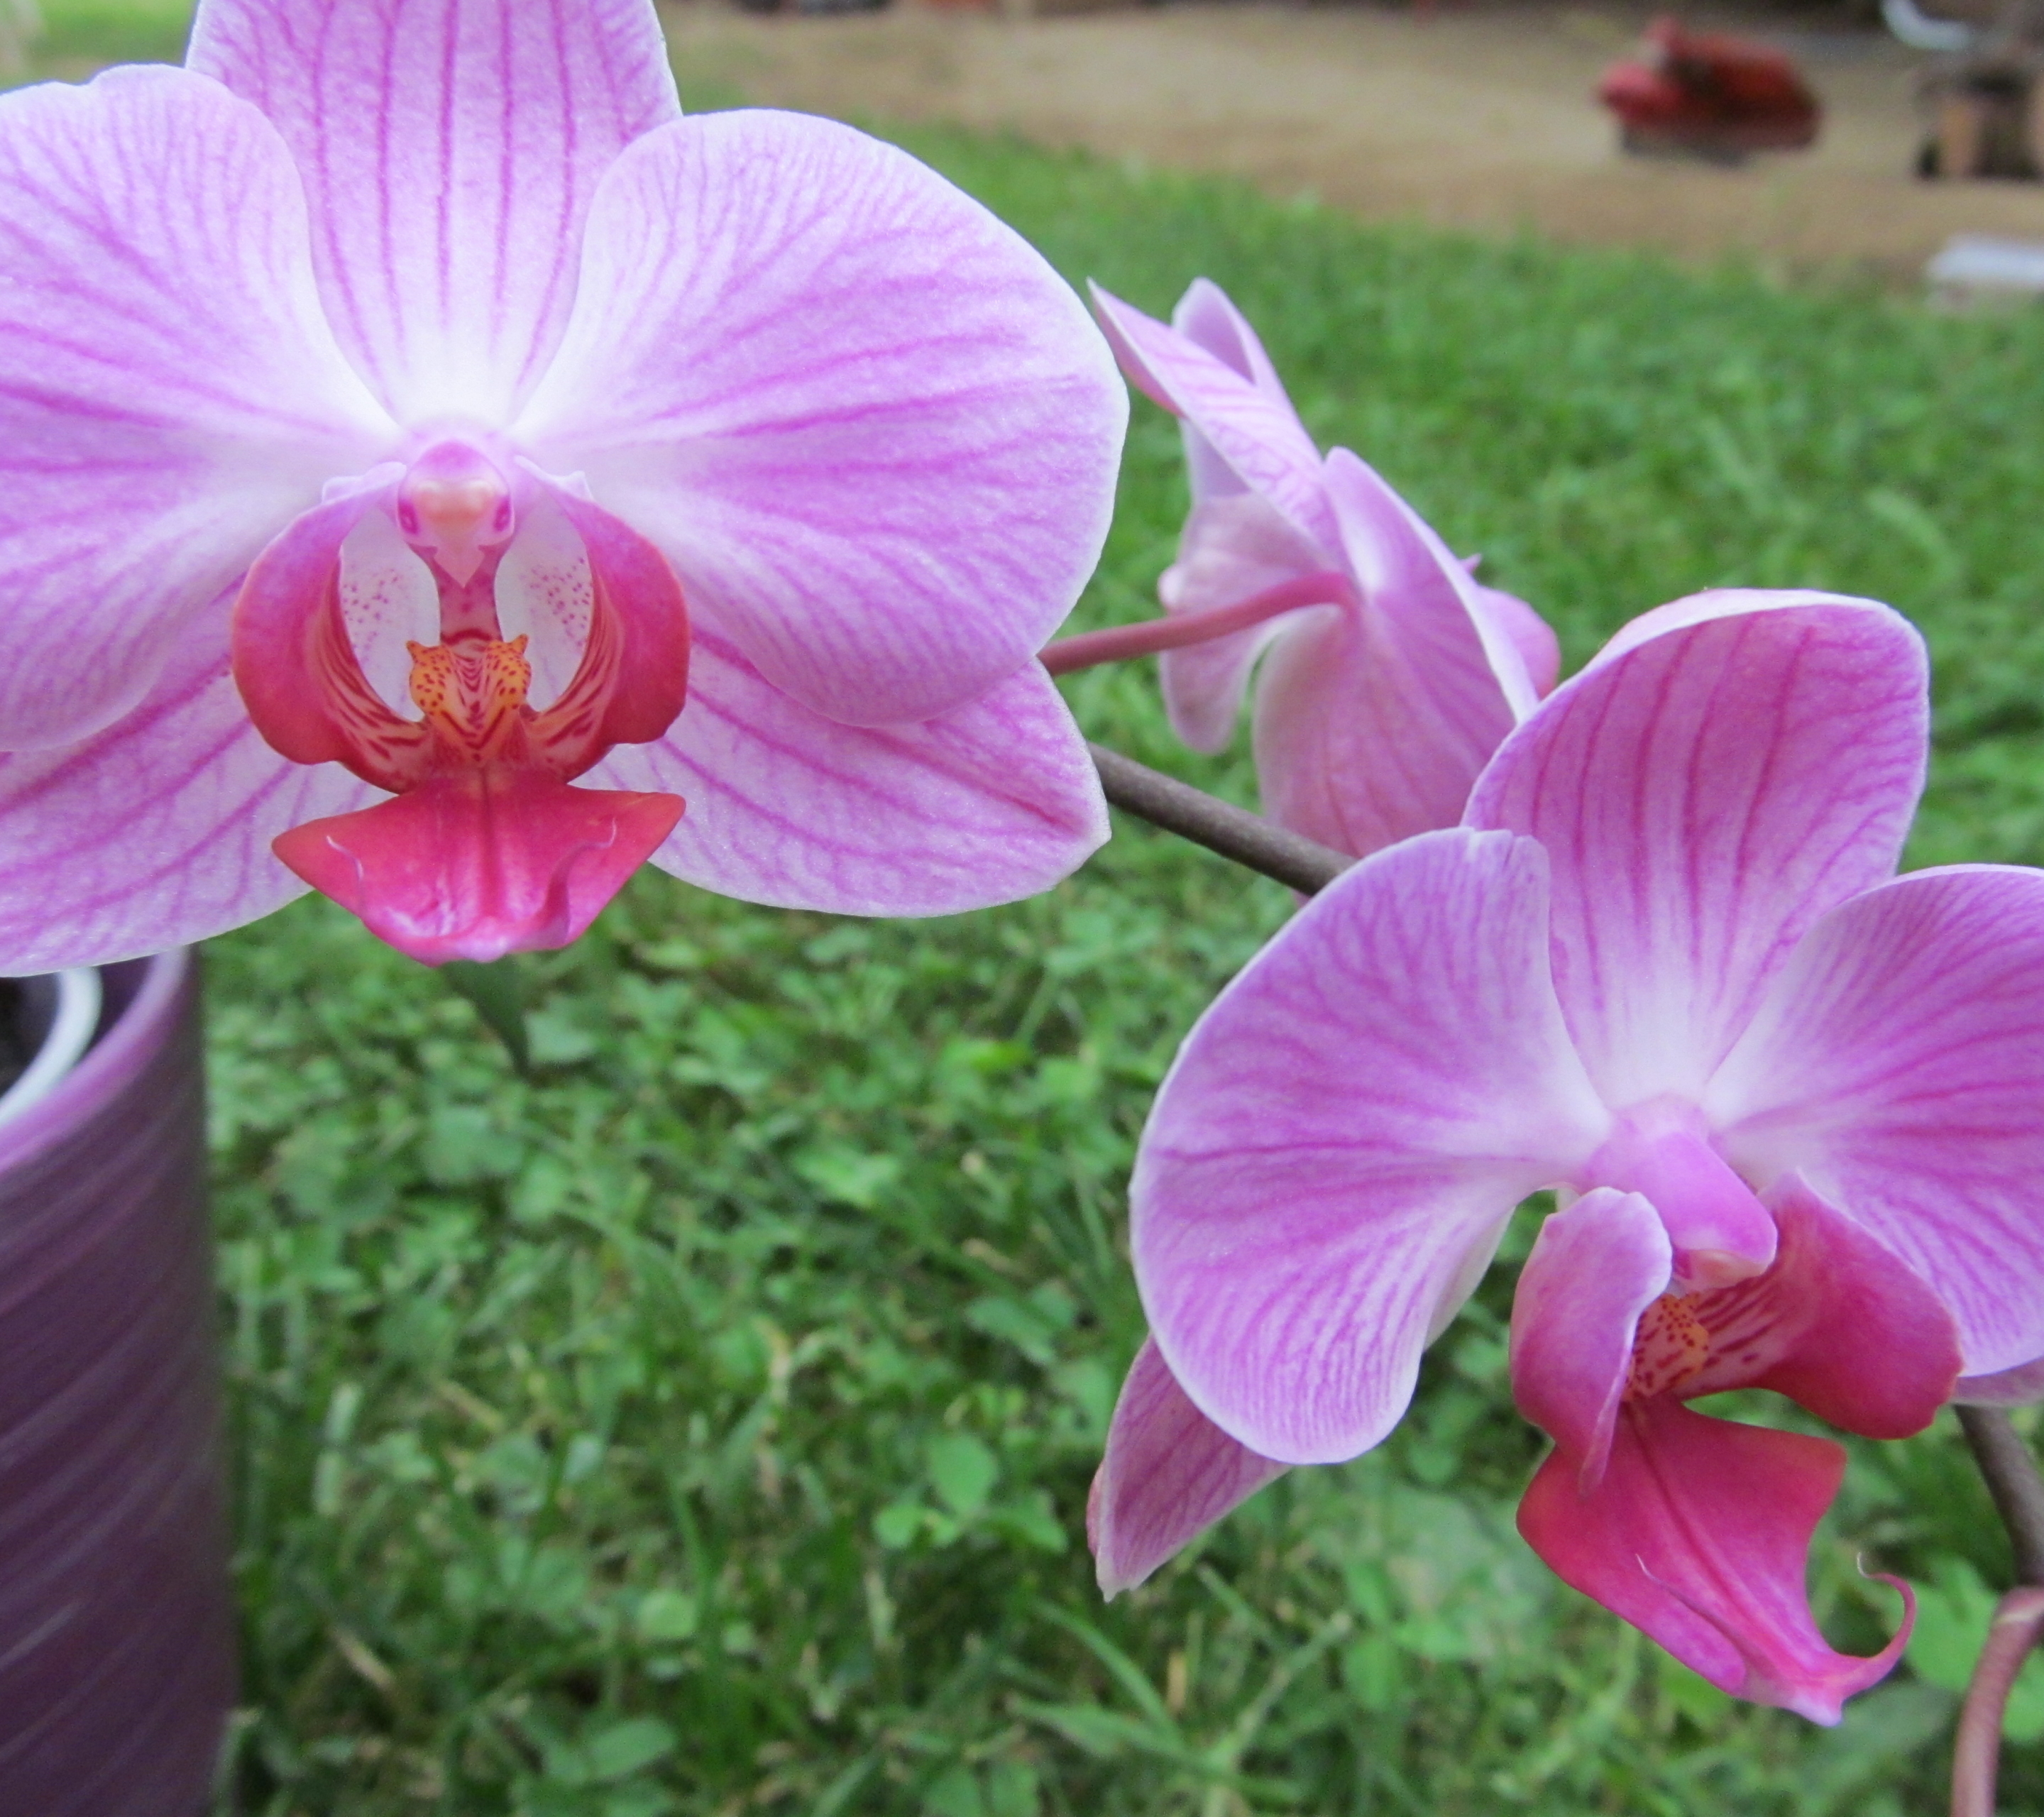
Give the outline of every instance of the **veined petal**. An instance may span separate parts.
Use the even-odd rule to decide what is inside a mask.
[[[395,431],[344,360],[322,317],[313,279],[303,198],[286,150],[262,115],[210,82],[179,70],[137,67],[111,70],[83,89],[50,83],[0,100],[0,574],[6,574],[7,660],[0,668],[0,749],[67,746],[109,724],[150,691],[170,651],[285,522],[316,501],[328,476],[367,466]]]
[[[300,766],[275,754],[254,730],[228,671],[225,627],[232,595],[219,597],[179,641],[151,694],[115,725],[73,747],[0,756],[0,974],[17,975],[134,958],[209,937],[266,915],[304,893],[304,885],[271,855],[271,839],[303,820],[355,808],[375,793],[338,766]]]
[[[1217,285],[1201,277],[1193,282],[1174,308],[1171,326],[1175,332],[1227,365],[1263,393],[1275,408],[1297,421],[1296,415],[1281,379],[1253,327]],[[1181,432],[1195,510],[1204,502],[1243,493],[1247,488],[1188,417],[1181,421]]]
[[[1517,651],[1480,620],[1466,571],[1388,486],[1357,457],[1338,448],[1327,463],[1327,482],[1361,598],[1347,609],[1301,621],[1270,651],[1259,681],[1254,737],[1265,811],[1281,824],[1358,856],[1416,833],[1455,824],[1487,760],[1534,697]]]
[[[1668,1093],[1693,1101],[1753,1016],[1766,987],[1804,931],[1827,908],[1892,874],[1920,789],[1927,754],[1927,692],[1921,640],[1901,617],[1876,603],[1819,594],[1719,593],[1675,604],[1619,633],[1608,653],[1555,691],[1500,747],[1470,799],[1467,824],[1527,833],[1553,856],[1557,986],[1577,1047],[1608,1102],[1621,1107]]]
[[[1239,490],[1195,505],[1181,534],[1178,559],[1159,580],[1158,594],[1169,613],[1197,613],[1225,608],[1320,568],[1324,558],[1261,497]],[[1172,728],[1189,747],[1207,752],[1224,749],[1231,737],[1251,670],[1259,653],[1287,630],[1301,627],[1306,611],[1327,617],[1324,608],[1310,607],[1298,613],[1287,613],[1243,631],[1162,653],[1159,660],[1160,685]]]
[[[1095,312],[1125,373],[1152,400],[1185,421],[1241,484],[1266,499],[1292,526],[1329,553],[1339,548],[1339,532],[1324,491],[1320,454],[1280,390],[1274,396],[1214,354],[1093,285]]]
[[[1146,1340],[1132,1366],[1114,1411],[1104,1457],[1089,1496],[1086,1528],[1101,1592],[1109,1599],[1143,1582],[1189,1542],[1287,1468],[1243,1447],[1201,1415],[1178,1386],[1152,1341]]]
[[[1913,873],[1842,904],[1809,930],[1710,1087],[1706,1103],[1730,1159],[1762,1182],[1790,1168],[1906,1264],[1953,1312],[1969,1376],[1994,1373],[2044,1354],[2044,873],[2013,867],[1966,866]]]
[[[1094,564],[1108,526],[1127,402],[1105,346],[1071,290],[1011,229],[906,154],[836,123],[800,115],[743,110],[694,117],[642,140],[614,166],[590,212],[578,302],[558,357],[515,431],[552,471],[584,471],[597,498],[665,549],[690,600],[777,687],[833,720],[876,726],[947,713],[1025,664],[1067,613]]]
[[[843,725],[813,712],[763,679],[728,640],[698,621],[688,707],[659,743],[615,751],[590,775],[611,786],[669,790],[686,797],[690,812],[652,862],[689,882],[743,900],[845,914],[924,916],[955,912],[1037,894],[1075,870],[1108,836],[1105,803],[1082,739],[1051,679],[1034,665],[993,687],[979,700],[931,720],[868,729]]]
[[[1511,1369],[1514,1396],[1522,1414],[1553,1437],[1576,1470],[1577,1486],[1587,1493],[1603,1478],[1621,1401],[1627,1386],[1640,1316],[1669,1286],[1673,1253],[1661,1220],[1650,1203],[1639,1195],[1600,1187],[1547,1219],[1541,1227],[1516,1290],[1511,1322]]]
[[[405,793],[358,812],[297,825],[275,841],[276,855],[299,876],[355,914],[380,939],[429,966],[457,959],[488,962],[515,951],[558,948],[573,943],[673,828],[684,804],[671,793],[605,791],[569,786],[544,771],[474,767],[434,776]]]
[[[1696,1296],[1693,1315],[1709,1335],[1709,1358],[1702,1370],[1678,1388],[1684,1399],[1754,1385],[1783,1393],[1839,1427],[1873,1438],[1901,1438],[1923,1430],[1952,1394],[1961,1360],[1953,1317],[1929,1287],[1874,1237],[1827,1204],[1792,1174],[1769,1196],[1780,1235],[1774,1266],[1764,1274]]]
[[[1258,1454],[1288,1463],[1334,1462],[1367,1450],[1394,1424],[1409,1399],[1422,1349],[1471,1290],[1518,1200],[1569,1174],[1600,1141],[1609,1122],[1570,1047],[1548,972],[1545,857],[1533,842],[1455,830],[1424,836],[1362,860],[1307,906],[1222,993],[1189,1034],[1158,1097],[1139,1151],[1131,1192],[1132,1255],[1155,1342],[1191,1400],[1224,1431]]]
[[[1835,1496],[1846,1464],[1842,1448],[1827,1441],[1703,1417],[1663,1396],[1627,1404],[1617,1423],[1606,1475],[1592,1493],[1580,1492],[1571,1456],[1558,1449],[1543,1464],[1520,1508],[1519,1527],[1530,1545],[1562,1579],[1638,1627],[1679,1660],[1731,1695],[1792,1710],[1822,1724],[1837,1723],[1843,1700],[1883,1678],[1900,1658],[1914,1619],[1911,1598],[1901,1631],[1878,1655],[1861,1658],[1832,1650],[1814,1624],[1804,1584],[1810,1536]]]
[[[486,6],[453,0],[343,0],[312,7],[288,0],[201,0],[187,65],[225,84],[273,120],[295,158],[311,209],[320,288],[340,340],[390,409],[409,425],[447,415],[501,428],[547,366],[575,297],[582,226],[597,182],[627,144],[680,115],[659,21],[647,0],[527,0]]]

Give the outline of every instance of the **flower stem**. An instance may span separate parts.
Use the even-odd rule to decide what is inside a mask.
[[[1089,747],[1110,804],[1304,893],[1314,894],[1355,862],[1350,856],[1295,833],[1094,743]]]
[[[2012,1544],[2018,1583],[2027,1585],[2044,1585],[2044,1479],[2040,1479],[2036,1460],[2027,1442],[2016,1432],[2006,1412],[1999,1408],[1961,1405],[1956,1409],[1959,1422]]]
[[[1965,1699],[1955,1742],[1951,1817],[1993,1817],[2002,1725],[2008,1698],[2017,1673],[2044,1627],[2044,1587],[2027,1584],[2006,1594],[1998,1604]]]
[[[1339,604],[1351,584],[1338,573],[1318,571],[1285,581],[1234,604],[1208,611],[1170,615],[1052,641],[1040,652],[1039,659],[1053,675],[1208,641],[1250,628],[1286,612],[1313,605]]]

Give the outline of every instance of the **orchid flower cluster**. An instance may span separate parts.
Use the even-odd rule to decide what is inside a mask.
[[[1490,588],[1357,455],[1316,448],[1250,324],[1203,280],[1166,325],[1100,292],[1097,321],[1022,240],[915,159],[843,126],[774,112],[682,117],[650,1],[202,0],[184,69],[125,69],[0,99],[0,597],[14,655],[0,683],[0,969],[103,962],[221,932],[317,888],[428,964],[569,943],[643,862],[751,901],[866,915],[928,915],[1020,898],[1069,875],[1108,834],[1101,786],[1049,670],[1155,650],[1170,723],[1197,750],[1228,743],[1254,675],[1254,755],[1270,817],[1358,861],[1285,927],[1191,1030],[1143,1134],[1130,1193],[1134,1270],[1152,1331],[1122,1391],[1089,1513],[1102,1588],[1129,1588],[1284,1469],[1351,1458],[1382,1440],[1521,1207],[1553,1195],[1516,1285],[1510,1364],[1517,1404],[1554,1442],[1521,1507],[1524,1537],[1556,1571],[1728,1692],[1827,1722],[1897,1658],[1909,1622],[1872,1658],[1834,1651],[1811,1616],[1803,1570],[1844,1465],[1834,1442],[1694,1411],[1723,1389],[1770,1389],[1849,1432],[1904,1436],[1954,1400],[2015,1400],[2044,1389],[2044,874],[1996,866],[1896,874],[1927,763],[1927,672],[1921,639],[1883,605],[1818,592],[1707,593],[1646,613],[1562,684],[1554,635],[1527,604]],[[1181,422],[1193,504],[1153,624],[1050,646],[1105,538],[1127,404],[1114,363]]]

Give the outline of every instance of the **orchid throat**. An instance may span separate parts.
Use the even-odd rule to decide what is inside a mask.
[[[277,857],[305,882],[357,914],[379,937],[428,964],[568,944],[672,832],[684,805],[674,795],[570,787],[617,746],[660,738],[681,710],[686,690],[689,628],[678,582],[656,549],[567,486],[523,471],[514,482],[470,443],[447,440],[428,448],[397,478],[355,488],[298,518],[256,561],[236,603],[233,674],[258,731],[279,753],[300,763],[338,763],[394,799],[294,828],[273,842]],[[390,624],[363,605],[344,559],[344,545],[384,519],[383,592],[421,596],[421,564],[436,595],[437,640],[405,639],[410,717],[373,684],[359,643],[392,645]],[[580,647],[555,697],[536,708],[532,631],[505,636],[507,590],[551,646]],[[506,557],[527,541],[537,553],[509,590]]]

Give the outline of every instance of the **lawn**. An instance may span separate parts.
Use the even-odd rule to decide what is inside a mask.
[[[1505,1393],[1503,1320],[1527,1231],[1430,1359],[1413,1415],[1372,1457],[1283,1479],[1143,1589],[1103,1607],[1082,1542],[1083,1501],[1116,1382],[1142,1332],[1123,1246],[1123,1189],[1135,1131],[1174,1045],[1204,1003],[1289,911],[1285,893],[1132,823],[1080,876],[1031,904],[928,924],[873,924],[747,908],[644,875],[575,950],[519,962],[532,1047],[522,1074],[465,1001],[313,901],[210,948],[213,1110],[245,1661],[229,1809],[271,1817],[928,1813],[936,1817],[1275,1812],[1896,1814],[1938,1808],[1955,1691],[2007,1551],[1950,1426],[1902,1445],[1856,1445],[1845,1495],[1815,1548],[1812,1581],[1834,1640],[1870,1651],[1895,1621],[1893,1593],[1858,1577],[1856,1555],[1922,1584],[1926,1614],[1908,1665],[1832,1731],[1731,1703],[1547,1576],[1512,1533],[1511,1508],[1540,1447]],[[1061,268],[1161,312],[1196,273],[1222,281],[1261,327],[1315,434],[1355,448],[1560,628],[1572,664],[1631,613],[1702,586],[1814,584],[1888,598],[1924,626],[1938,661],[1938,753],[1912,862],[2044,861],[2044,316],[1954,321],[1872,291],[1353,223],[1232,188],[952,133],[897,135],[1029,235]],[[1184,505],[1174,428],[1138,403],[1113,539],[1075,624],[1144,615]],[[1178,751],[1143,665],[1073,678],[1069,695],[1093,734],[1247,802],[1247,761]],[[2004,1810],[2044,1811],[2044,1681],[2023,1690]],[[52,9],[71,57],[111,55],[121,8]]]

